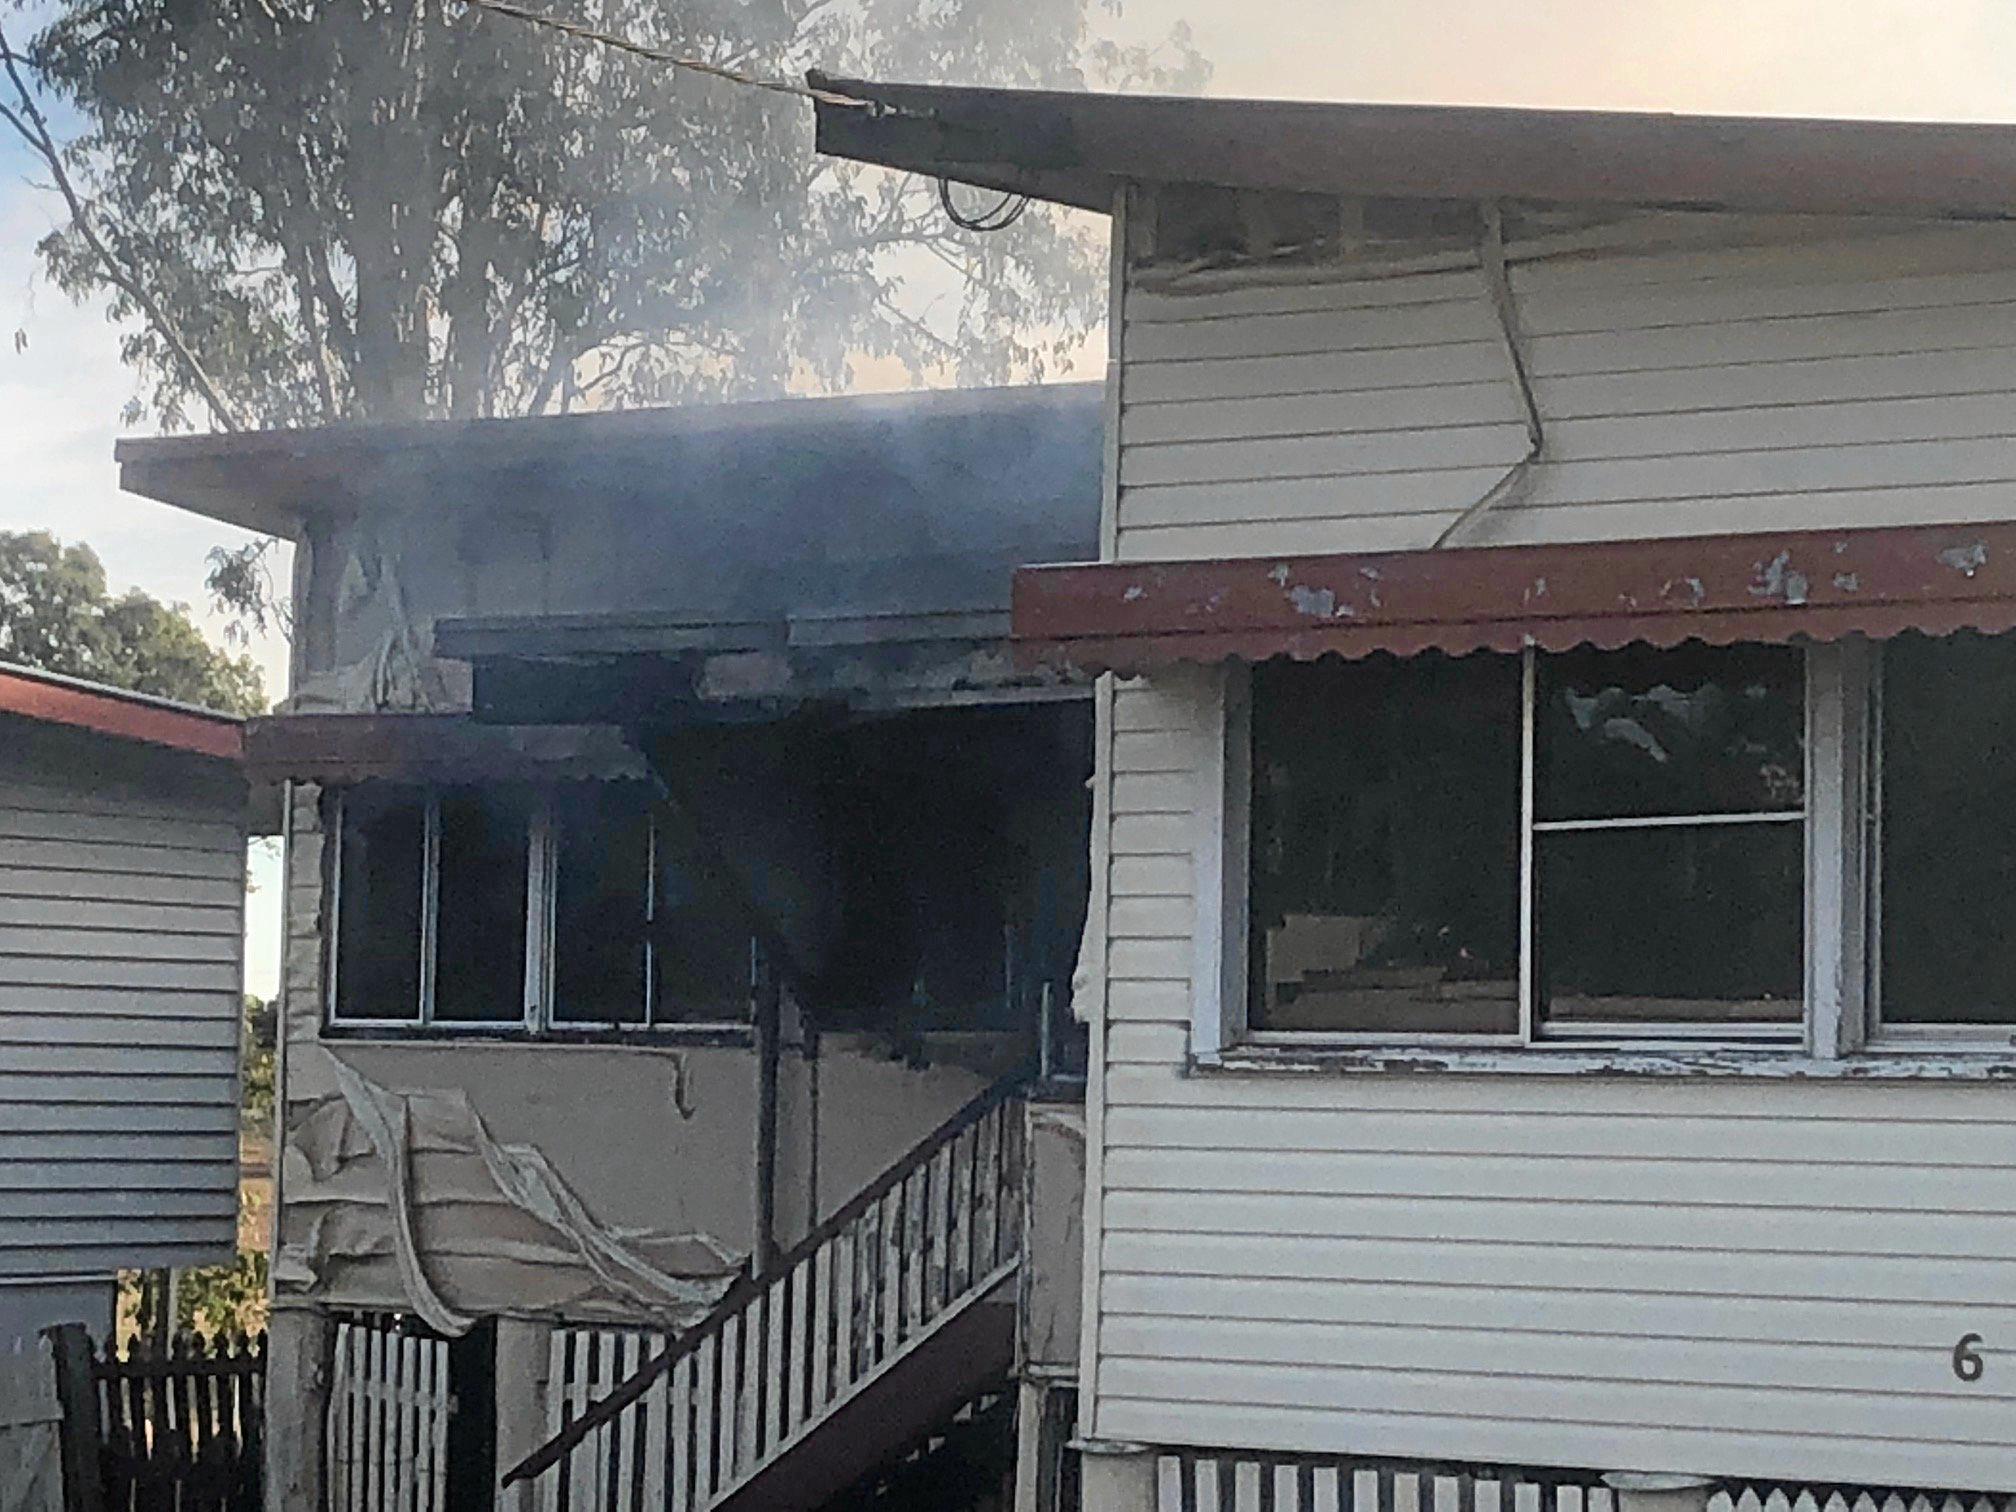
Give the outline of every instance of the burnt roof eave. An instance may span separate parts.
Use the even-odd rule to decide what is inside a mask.
[[[1500,199],[1770,213],[2016,219],[2016,125],[1758,118],[1465,106],[1353,104],[989,89],[901,84],[819,77],[822,87],[871,101],[876,111],[822,102],[817,106],[819,150],[1097,209],[1110,208],[1112,188],[1123,182],[1190,182],[1301,192],[1400,197]]]

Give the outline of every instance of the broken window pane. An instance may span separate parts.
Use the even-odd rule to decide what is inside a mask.
[[[2010,928],[2010,901],[2016,894],[2016,636],[1963,633],[1944,638],[1907,635],[1885,645],[1882,671],[1880,1012],[1886,1024],[2016,1026],[2016,931]]]
[[[1252,689],[1251,1020],[1255,1029],[1430,1033],[1513,1033],[1518,1029],[1521,674],[1517,658],[1482,654],[1458,659],[1429,654],[1403,660],[1380,656],[1360,662],[1270,663],[1254,668]]]
[[[601,784],[566,790],[556,796],[553,809],[557,849],[553,944],[553,1021],[558,1024],[643,1024],[647,1021],[646,944],[650,890],[650,804],[648,792],[637,786]]]
[[[661,806],[657,812],[656,875],[650,931],[653,978],[651,1018],[654,1024],[715,1024],[747,1022],[752,1010],[754,943],[747,909],[737,894],[738,881],[722,867],[711,864],[704,847],[675,813]]]
[[[1703,1026],[1755,1022],[1797,1024],[1803,1015],[1803,824],[1786,822],[1549,832],[1535,836],[1537,979],[1541,1015],[1551,1029],[1599,1024],[1614,1031],[1657,1025]]]
[[[1542,656],[1539,660],[1535,736],[1535,807],[1539,820],[1799,810],[1804,802],[1803,653],[1795,647],[1750,645],[1711,647],[1691,643],[1671,650],[1643,647]]]
[[[439,799],[439,823],[434,1018],[439,1023],[523,1023],[528,880],[529,797],[515,790],[473,789],[446,790]]]
[[[414,1021],[419,1017],[426,795],[415,789],[364,786],[349,790],[342,797],[334,1015],[343,1020]]]

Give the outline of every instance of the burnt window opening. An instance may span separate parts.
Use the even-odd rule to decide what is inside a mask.
[[[1804,1019],[1805,711],[1803,652],[1787,646],[1689,647],[1559,655],[1372,658],[1357,663],[1265,664],[1252,677],[1247,1024],[1256,1031],[1496,1038],[1782,1038],[1796,1034]]]
[[[371,785],[345,792],[339,805],[333,1015],[337,1022],[493,1026],[522,1023],[530,801],[523,791],[485,788],[427,789]]]
[[[648,902],[651,1019],[654,1024],[731,1024],[751,1019],[760,953],[743,899],[691,830],[663,805],[653,809],[651,890]]]
[[[829,832],[835,907],[830,940],[807,1003],[822,1027],[888,1030],[1040,1033],[1044,1005],[1064,1002],[1086,906],[1091,738],[1089,709],[1076,701],[1008,710],[921,711],[858,723],[832,734],[825,753],[821,809]],[[1048,1050],[1059,1077],[1083,1061],[1076,1035],[1060,1029]]]
[[[1078,702],[1004,711],[931,711],[799,730],[683,732],[669,799],[656,784],[610,782],[433,789],[367,783],[331,797],[340,838],[333,880],[332,1026],[530,1033],[748,1032],[760,965],[776,971],[786,995],[820,1028],[894,1034],[949,1031],[1024,1034],[1054,1078],[1083,1074],[1084,1031],[1069,1014],[1069,985],[1088,889],[1090,710]]]
[[[556,1027],[641,1028],[748,1023],[753,999],[754,944],[748,922],[725,880],[714,874],[651,789],[641,784],[591,784],[563,790],[552,801],[554,882],[552,1022]]]
[[[446,791],[437,798],[432,1014],[435,1022],[451,1024],[505,1024],[523,1021],[532,798],[522,790],[471,788]]]
[[[1910,634],[1884,644],[1880,672],[1878,876],[1877,985],[1883,1026],[1938,1034],[1986,1031],[2006,1040],[2016,1024],[2016,934],[2008,927],[2009,899],[2016,890],[2016,635],[1988,636],[1964,632],[1940,639]]]
[[[559,1024],[638,1026],[648,1023],[649,926],[652,860],[649,795],[636,787],[593,784],[566,789],[553,800],[553,826],[557,851],[553,929],[553,1021]]]
[[[428,796],[413,789],[363,787],[345,794],[342,800],[336,898],[334,1009],[336,1018],[355,1021],[418,1021],[420,1015]]]

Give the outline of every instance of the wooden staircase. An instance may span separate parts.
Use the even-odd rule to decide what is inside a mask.
[[[777,1261],[766,1275],[740,1280],[706,1320],[564,1426],[552,1441],[506,1475],[504,1483],[553,1476],[540,1505],[555,1512],[813,1512],[915,1444],[1009,1374],[1014,1352],[1014,1275],[1021,1259],[1023,1139],[1019,1082],[1003,1082],[970,1102]]]

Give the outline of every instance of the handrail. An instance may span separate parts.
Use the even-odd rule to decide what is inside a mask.
[[[559,1463],[591,1435],[623,1414],[682,1360],[694,1355],[783,1275],[838,1237],[950,1144],[1027,1088],[1027,1071],[1019,1071],[994,1082],[916,1142],[876,1178],[774,1260],[770,1273],[757,1278],[746,1261],[731,1285],[705,1317],[561,1428],[560,1432],[503,1475],[500,1488],[533,1479]]]

